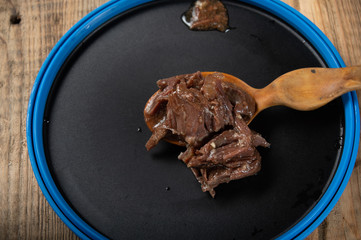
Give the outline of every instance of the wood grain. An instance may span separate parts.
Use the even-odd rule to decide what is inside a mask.
[[[76,235],[70,231],[54,212],[42,194],[32,171],[26,147],[26,114],[28,101],[33,83],[42,64],[52,48],[65,32],[86,14],[107,1],[103,0],[0,0],[0,239],[78,239]],[[294,7],[316,24],[329,38],[341,55],[348,66],[361,64],[361,0],[284,0],[284,2]],[[361,239],[361,160],[359,154],[351,179],[340,200],[327,218],[307,239],[312,240],[324,240]],[[359,100],[361,95],[358,91]]]
[[[42,64],[52,48],[65,32],[89,12],[105,2],[105,0],[64,1],[28,0],[0,0],[0,239],[78,239],[74,233],[68,229],[50,207],[38,186],[31,167],[26,146],[26,114],[28,101],[33,83]],[[12,15],[18,15],[21,20],[18,24],[12,24],[10,20]]]

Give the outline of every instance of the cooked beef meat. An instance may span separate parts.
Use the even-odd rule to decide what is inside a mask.
[[[214,197],[215,193],[214,188],[222,183],[252,175],[259,171],[261,166],[261,158],[256,146],[269,147],[269,143],[259,134],[254,132],[248,127],[247,122],[254,114],[256,107],[254,99],[245,92],[236,87],[231,83],[223,81],[224,76],[220,73],[213,73],[204,78],[201,72],[191,74],[181,75],[157,81],[159,90],[148,102],[144,111],[145,120],[153,126],[153,134],[146,144],[146,148],[150,150],[163,138],[176,140],[187,147],[186,151],[180,154],[178,158],[184,162],[192,171],[202,186],[202,191],[207,191]]]
[[[188,11],[184,14],[183,18],[184,22],[188,25],[191,30],[218,30],[224,32],[228,29],[228,17],[227,10],[220,0],[198,0],[193,3]]]

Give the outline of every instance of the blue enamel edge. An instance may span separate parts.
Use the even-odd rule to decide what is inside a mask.
[[[303,239],[316,229],[319,224],[324,220],[333,208],[339,199],[347,184],[356,160],[358,146],[360,133],[360,119],[358,102],[355,92],[342,95],[345,113],[345,139],[343,151],[337,170],[328,188],[322,197],[309,213],[294,226],[286,232],[279,236],[277,239]],[[320,54],[326,62],[329,67],[344,67],[345,65],[341,57],[333,45],[325,35],[309,20],[296,10],[278,0],[270,0],[267,5],[267,10],[287,22],[303,35],[315,48]],[[259,0],[258,4],[266,3]]]
[[[82,239],[107,239],[88,225],[73,211],[60,194],[53,180],[48,168],[43,147],[43,137],[42,128],[45,105],[50,88],[61,66],[69,55],[81,41],[103,23],[120,13],[151,0],[115,0],[107,3],[94,10],[82,19],[67,32],[54,47],[40,70],[33,87],[29,101],[27,117],[27,140],[30,158],[34,174],[44,195],[54,210],[66,225]],[[319,201],[311,211],[293,227],[276,239],[303,239],[313,231],[324,219],[332,209],[340,197],[350,177],[356,158],[359,140],[360,124],[359,108],[356,94],[352,92],[342,96],[345,112],[345,139],[343,153],[337,170],[327,190]],[[296,10],[278,0],[267,0],[263,1],[249,0],[240,0],[246,3],[259,7],[282,19],[302,34],[315,48],[330,67],[341,67],[345,66],[342,59],[328,38],[310,21]]]
[[[72,51],[82,40],[99,26],[116,15],[138,5],[148,2],[147,0],[136,0],[132,1],[122,0],[113,0],[99,7],[88,14],[72,27],[59,41],[54,47],[47,58],[44,62],[38,74],[33,86],[29,101],[26,124],[27,128],[27,142],[30,159],[34,174],[43,193],[50,205],[56,213],[62,220],[76,235],[82,239],[107,239],[84,222],[71,208],[62,197],[55,184],[50,174],[45,157],[43,146],[42,131],[42,126],[44,111],[48,93],[56,74],[67,57]]]

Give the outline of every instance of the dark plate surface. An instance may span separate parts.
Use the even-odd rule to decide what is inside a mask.
[[[339,99],[318,110],[310,112],[300,112],[282,107],[269,109],[260,114],[250,127],[262,134],[271,144],[271,149],[259,149],[263,158],[261,171],[258,175],[219,186],[216,190],[216,198],[212,199],[208,193],[203,193],[191,172],[177,157],[183,149],[163,142],[148,153],[144,146],[150,135],[143,118],[143,109],[147,100],[157,89],[156,80],[174,75],[198,71],[221,71],[235,75],[255,87],[262,87],[283,73],[300,67],[324,66],[323,61],[313,49],[299,34],[271,15],[255,8],[238,2],[224,1],[228,9],[232,30],[226,33],[189,31],[179,18],[190,5],[190,1],[164,1],[145,5],[127,12],[112,20],[87,39],[69,58],[60,72],[48,99],[45,116],[48,123],[44,128],[44,140],[48,164],[54,179],[64,197],[77,213],[89,224],[109,238],[118,239],[140,238],[209,239],[268,239],[276,236],[297,222],[317,201],[325,190],[339,159],[343,120],[343,105]]]

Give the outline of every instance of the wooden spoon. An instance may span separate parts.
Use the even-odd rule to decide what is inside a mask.
[[[248,121],[248,125],[252,121],[257,114],[263,110],[270,107],[280,105],[286,106],[298,110],[307,111],[316,109],[326,104],[345,93],[361,88],[361,65],[357,66],[341,68],[305,68],[292,71],[282,75],[265,87],[261,89],[257,89],[250,86],[241,80],[229,74],[223,73],[223,81],[229,82],[242,89],[255,99],[256,105],[256,111],[252,118]],[[151,132],[156,123],[150,120],[146,122]],[[170,142],[179,145],[185,144],[175,140],[166,139]],[[201,72],[204,77],[215,72]],[[156,94],[156,92],[147,103],[146,107]]]
[[[232,83],[245,91],[255,99],[256,105],[256,111],[252,118],[248,121],[248,125],[253,120],[255,116],[263,110],[270,107],[280,105],[286,106],[297,110],[308,111],[316,109],[328,103],[338,97],[350,91],[361,89],[361,65],[357,66],[341,68],[305,68],[292,71],[282,75],[265,87],[261,89],[257,89],[250,86],[241,80],[229,74],[223,73],[225,81]],[[215,72],[201,72],[204,77]]]

